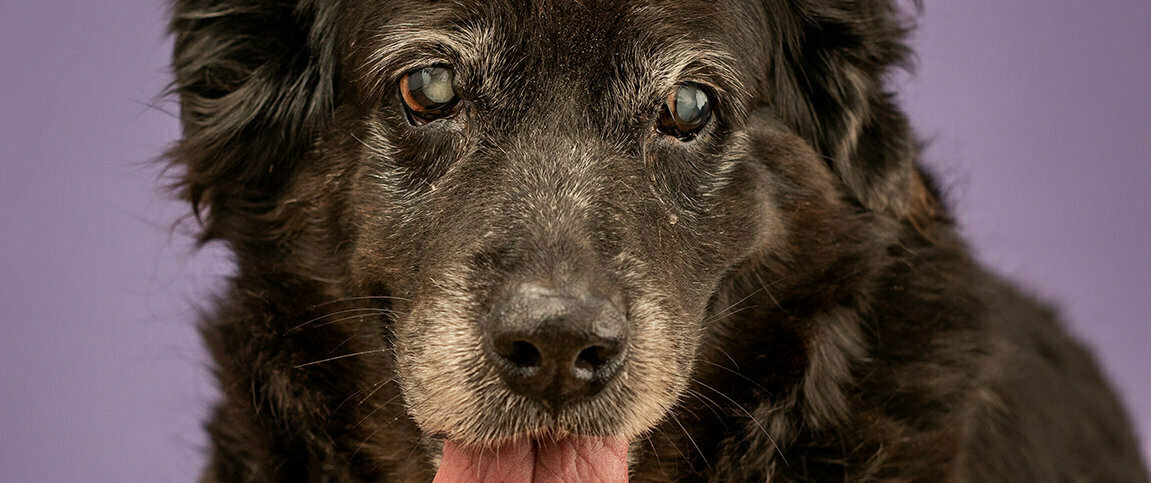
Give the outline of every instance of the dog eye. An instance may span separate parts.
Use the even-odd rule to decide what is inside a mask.
[[[415,70],[405,75],[400,84],[400,93],[410,120],[415,125],[422,125],[436,120],[450,117],[455,114],[458,101],[453,85],[453,71],[445,67],[428,67]]]
[[[661,110],[657,127],[660,132],[679,138],[686,141],[691,139],[709,122],[712,102],[710,97],[704,89],[690,84],[685,84],[676,87],[669,93]]]

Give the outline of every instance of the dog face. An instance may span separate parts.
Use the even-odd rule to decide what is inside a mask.
[[[880,88],[880,75],[903,55],[896,9],[886,1],[388,2],[302,2],[291,7],[253,0],[226,2],[214,17],[191,1],[177,2],[177,87],[182,99],[185,139],[171,154],[185,169],[183,188],[194,204],[207,209],[205,239],[223,238],[236,249],[242,273],[272,273],[307,281],[312,302],[372,297],[385,301],[377,332],[331,326],[340,339],[384,354],[386,365],[347,366],[349,371],[393,371],[408,412],[424,433],[467,445],[491,445],[507,439],[570,434],[633,439],[663,419],[684,393],[699,362],[715,354],[718,339],[739,335],[723,323],[727,310],[750,292],[744,275],[754,270],[760,289],[799,299],[880,233],[874,227],[912,212],[914,173],[908,146],[891,144],[906,129]]]
[[[361,227],[352,244],[352,277],[366,288],[375,284],[395,296],[394,345],[398,375],[413,416],[425,431],[470,443],[551,431],[632,437],[658,421],[681,393],[692,367],[707,306],[723,274],[775,235],[776,211],[762,195],[764,178],[748,167],[748,138],[731,127],[746,117],[748,94],[736,72],[752,64],[715,40],[694,37],[675,22],[684,12],[649,15],[626,3],[593,9],[574,4],[549,8],[512,5],[434,6],[396,15],[359,32],[385,32],[359,39],[357,96],[376,107],[364,118],[350,203],[351,225]],[[443,83],[439,116],[428,120],[416,98],[437,106],[410,86]],[[693,114],[697,126],[674,126],[677,103],[680,119]]]

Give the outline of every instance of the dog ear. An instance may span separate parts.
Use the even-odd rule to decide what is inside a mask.
[[[779,6],[768,6],[782,53],[771,62],[765,90],[774,105],[796,132],[808,139],[841,179],[848,193],[867,209],[903,217],[912,215],[917,192],[923,189],[915,167],[916,146],[906,119],[894,103],[892,94],[884,90],[884,77],[893,66],[906,64],[910,52],[903,42],[909,26],[892,0],[792,0],[789,12],[771,12]],[[910,1],[918,12],[919,3]]]
[[[171,91],[179,96],[184,138],[166,154],[169,160],[181,173],[176,186],[191,205],[204,226],[202,241],[216,238],[221,220],[266,212],[279,191],[284,187],[295,163],[331,117],[335,100],[336,53],[331,8],[320,4],[321,0],[176,0],[170,28],[175,37],[173,63],[175,80]]]

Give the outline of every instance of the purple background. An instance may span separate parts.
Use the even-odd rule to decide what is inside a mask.
[[[85,2],[0,0],[0,322],[0,481],[192,481],[202,461],[203,438],[197,426],[214,394],[192,324],[194,309],[230,270],[226,255],[214,249],[191,255],[187,234],[169,228],[186,209],[157,192],[159,170],[149,162],[179,133],[175,117],[148,106],[167,81],[168,44],[163,35],[164,5],[156,0]],[[1073,328],[1094,347],[1137,418],[1143,435],[1151,435],[1151,382],[1144,373],[1150,365],[1151,255],[1151,194],[1151,94],[1151,3],[1144,0],[1075,1],[1071,0],[930,0],[915,39],[921,61],[917,77],[898,77],[904,101],[922,134],[933,141],[927,157],[947,183],[968,235],[983,260],[1047,298],[1058,299]]]

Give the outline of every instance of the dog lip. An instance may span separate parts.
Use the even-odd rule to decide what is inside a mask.
[[[628,439],[624,433],[615,431],[586,430],[565,424],[561,420],[565,411],[561,409],[557,411],[541,411],[536,407],[535,414],[544,420],[529,428],[522,428],[513,432],[478,437],[472,433],[463,433],[449,429],[441,429],[424,433],[428,440],[437,443],[454,442],[469,447],[481,447],[488,448],[500,446],[515,441],[555,441],[567,438],[601,438]]]

